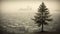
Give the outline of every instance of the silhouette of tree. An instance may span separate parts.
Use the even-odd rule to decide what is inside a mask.
[[[38,11],[36,14],[37,15],[33,17],[35,18],[31,20],[33,20],[37,23],[40,28],[40,25],[42,25],[42,26],[41,32],[45,31],[43,29],[43,25],[48,25],[48,22],[52,20],[53,19],[49,18],[51,15],[49,13],[48,7],[47,9],[44,3],[45,2],[41,2],[43,3],[39,6]]]

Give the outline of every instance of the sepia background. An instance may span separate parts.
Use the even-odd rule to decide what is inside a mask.
[[[49,22],[49,25],[44,25],[44,30],[47,31],[51,32],[60,31],[60,0],[0,0],[0,24],[3,28],[3,30],[5,30],[9,32],[16,32],[14,33],[23,32],[21,31],[26,32],[36,32],[42,29],[40,28],[42,27],[38,27],[36,23],[35,25],[35,22],[31,19],[34,18],[35,13],[37,13],[39,7],[42,2],[44,2],[46,6],[49,10],[49,11],[52,16],[50,17],[54,20],[51,22]]]

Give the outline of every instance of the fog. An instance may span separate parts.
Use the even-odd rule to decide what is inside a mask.
[[[1,4],[0,2],[1,6],[1,9],[0,7],[1,12],[0,10],[1,14],[0,17],[2,26],[8,31],[13,31],[17,30],[15,31],[20,31],[16,29],[18,29],[20,29],[18,27],[22,27],[20,26],[25,27],[25,29],[29,31],[30,32],[37,30],[36,31],[40,28],[36,25],[38,24],[34,24],[36,23],[31,19],[35,17],[34,16],[37,11],[39,7],[42,2],[42,0],[34,0],[36,1],[32,0],[25,0],[27,1],[21,0],[14,0],[16,1],[12,0],[2,0],[1,2],[0,0]],[[52,0],[47,0],[49,1],[46,0],[44,1],[43,1],[49,10],[49,11],[52,16],[51,16],[53,20],[51,23],[50,22],[48,26],[46,25],[44,26],[44,30],[49,31],[56,31],[56,27],[58,26],[59,23],[60,25],[59,20],[60,15],[58,14],[60,14],[59,1],[55,0],[56,1]],[[18,28],[15,28],[15,29],[13,28],[16,27],[17,27]]]

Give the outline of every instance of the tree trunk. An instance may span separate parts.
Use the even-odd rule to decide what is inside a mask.
[[[41,32],[45,31],[43,29],[43,22],[42,24],[42,28]]]

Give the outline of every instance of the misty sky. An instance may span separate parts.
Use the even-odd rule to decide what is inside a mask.
[[[33,10],[37,11],[37,9],[42,2],[42,0],[34,0],[36,1],[32,0],[27,0],[29,1],[25,0],[27,1],[23,0],[16,0],[18,1],[14,0],[16,1],[12,0],[8,0],[10,1],[4,0],[6,1],[2,0],[1,3],[1,10],[3,11],[10,12],[14,11],[13,12],[21,10],[28,10],[26,9],[31,10]],[[59,1],[55,0],[57,1],[51,0],[47,0],[49,1],[45,0],[44,2],[47,7],[48,9],[49,7],[50,12],[53,13],[55,11],[59,11]],[[35,11],[33,11],[33,12],[34,12]]]

